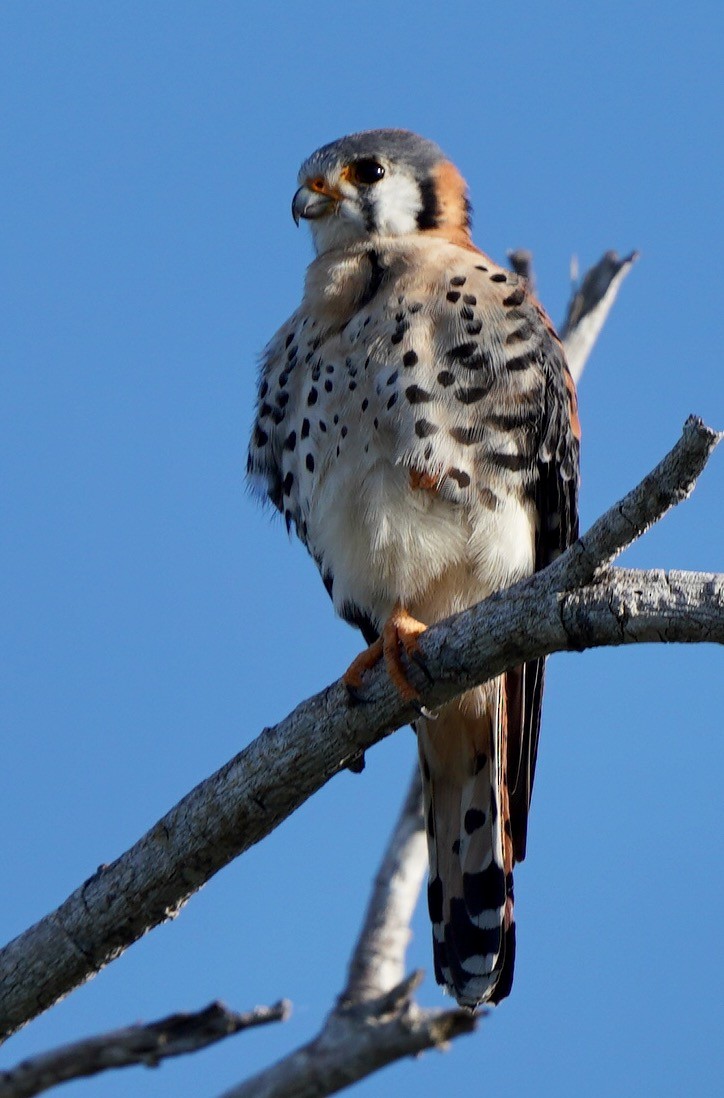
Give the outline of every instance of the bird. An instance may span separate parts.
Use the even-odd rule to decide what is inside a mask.
[[[421,705],[407,668],[424,629],[541,570],[576,540],[580,433],[575,389],[556,330],[524,279],[497,264],[471,241],[471,206],[464,178],[435,142],[403,129],[376,129],[346,136],[318,148],[301,166],[292,203],[293,220],[308,222],[316,254],[307,271],[301,303],[263,351],[247,466],[250,485],[283,516],[315,561],[339,617],[359,628],[368,646],[344,674],[352,703],[364,690],[365,671],[381,658],[402,698],[415,706],[429,861],[428,899],[436,980],[466,1009],[500,1002],[512,990],[515,948],[513,866],[525,858],[529,810],[539,739],[544,661],[529,660],[430,713]]]

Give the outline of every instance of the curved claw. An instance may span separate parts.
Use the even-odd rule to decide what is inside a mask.
[[[433,712],[416,700],[412,699],[409,703],[416,711],[420,717],[434,721],[438,719],[438,714]]]

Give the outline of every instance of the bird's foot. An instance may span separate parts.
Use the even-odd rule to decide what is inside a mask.
[[[383,626],[382,636],[356,658],[344,674],[343,679],[353,699],[359,701],[362,687],[362,677],[365,671],[369,670],[384,658],[388,674],[403,700],[422,710],[419,704],[419,692],[410,681],[403,665],[400,648],[404,648],[407,657],[417,663],[430,679],[430,674],[418,649],[418,637],[428,628],[409,614],[399,603]]]

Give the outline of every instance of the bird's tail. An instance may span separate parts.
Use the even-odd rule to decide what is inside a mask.
[[[503,677],[467,693],[441,709],[435,720],[418,720],[417,727],[425,803],[425,819],[430,863],[428,902],[432,923],[435,972],[438,983],[446,987],[462,1006],[473,1008],[484,1002],[496,1003],[509,994],[512,985],[515,947],[512,870],[513,856],[506,774],[506,709]]]

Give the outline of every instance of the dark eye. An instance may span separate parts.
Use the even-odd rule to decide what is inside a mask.
[[[383,166],[373,159],[369,158],[365,158],[352,162],[349,166],[349,177],[352,183],[366,185],[370,185],[375,183],[382,179],[385,174],[385,170]]]

